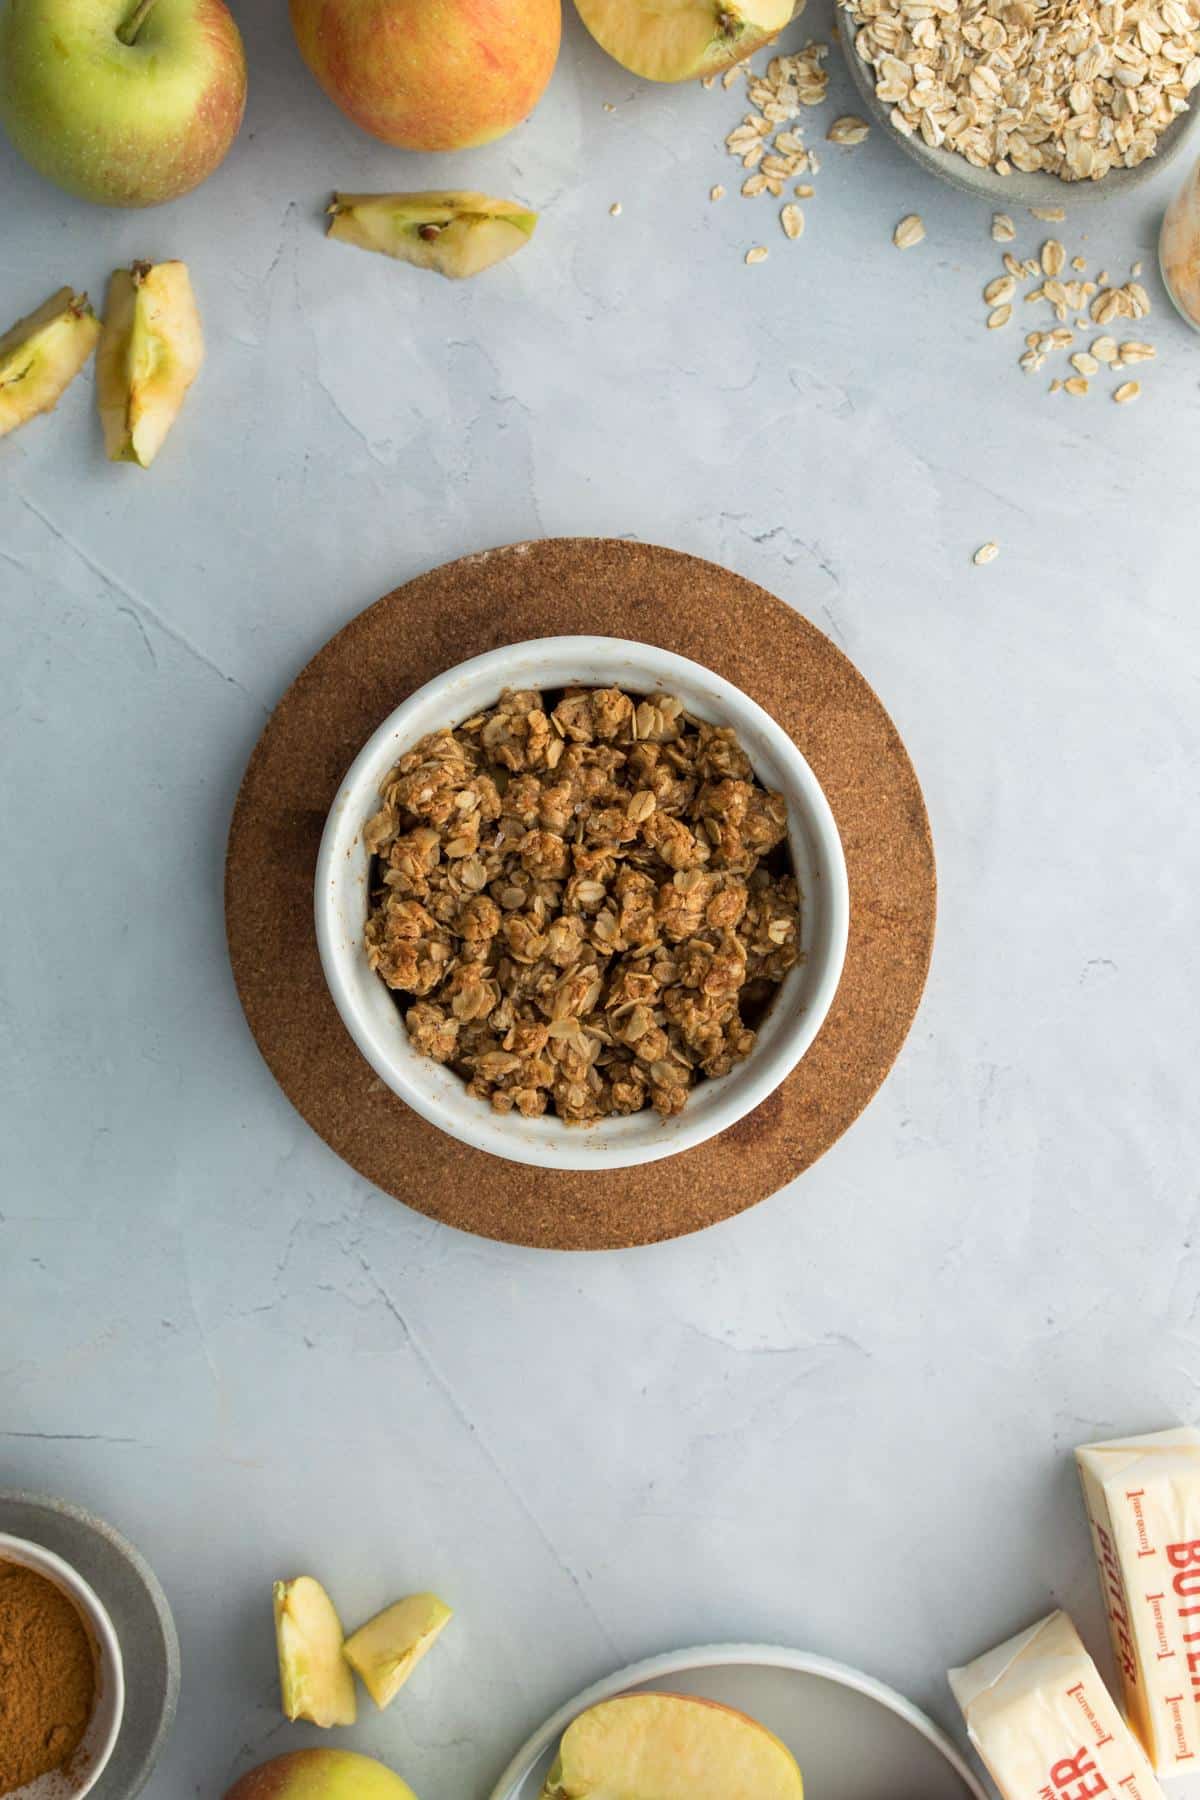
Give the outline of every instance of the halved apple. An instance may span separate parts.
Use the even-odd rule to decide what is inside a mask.
[[[159,264],[140,262],[114,272],[110,282],[97,362],[98,399],[108,458],[150,466],[161,447],[203,362],[203,333],[188,270],[183,262],[170,261]]]
[[[453,278],[468,278],[514,254],[531,239],[538,215],[520,204],[468,191],[442,190],[413,193],[371,194],[336,194],[330,209],[329,236]]]
[[[0,338],[0,437],[35,416],[53,410],[64,391],[90,357],[101,329],[86,296],[65,286],[29,315],[21,319]]]
[[[643,0],[575,0],[584,24],[603,49],[632,73],[661,82],[675,82],[708,76],[748,57],[777,34],[791,20],[795,0]]]
[[[302,1576],[290,1581],[275,1582],[273,1591],[275,1624],[283,1711],[289,1720],[304,1719],[320,1727],[354,1724],[358,1712],[353,1674],[343,1655],[344,1633],[336,1610],[324,1587],[312,1577]]]
[[[348,1638],[344,1646],[344,1656],[363,1681],[377,1706],[382,1709],[392,1701],[453,1615],[451,1609],[433,1593],[420,1593],[400,1601],[378,1614]]]
[[[785,1745],[764,1727],[743,1714],[702,1699],[658,1693],[624,1695],[590,1708],[568,1727],[542,1793],[542,1800],[804,1800],[801,1772]]]

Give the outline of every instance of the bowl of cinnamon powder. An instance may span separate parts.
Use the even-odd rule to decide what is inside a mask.
[[[27,1540],[0,1533],[0,1800],[81,1800],[97,1782],[117,1742],[124,1706],[124,1682],[120,1646],[108,1614],[94,1591],[64,1559]]]

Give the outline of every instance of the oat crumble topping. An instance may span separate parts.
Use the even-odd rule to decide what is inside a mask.
[[[799,961],[800,898],[787,851],[785,801],[759,784],[732,730],[692,719],[677,698],[661,693],[641,698],[610,688],[549,694],[506,690],[496,706],[455,727],[432,732],[402,758],[381,787],[383,805],[364,830],[373,870],[365,937],[369,964],[399,996],[410,1038],[419,1051],[453,1068],[492,1109],[585,1124],[652,1106],[664,1117],[680,1111],[698,1080],[724,1075],[754,1047],[755,1027],[787,972]]]

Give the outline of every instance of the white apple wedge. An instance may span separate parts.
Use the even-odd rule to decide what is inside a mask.
[[[101,329],[86,296],[64,286],[30,315],[21,319],[0,338],[0,438],[28,420],[55,407],[64,391],[90,358]]]
[[[403,1599],[378,1614],[348,1638],[344,1647],[345,1657],[363,1681],[376,1705],[382,1709],[390,1704],[452,1617],[451,1609],[433,1593],[422,1593]]]
[[[97,358],[97,392],[102,426],[108,458],[149,467],[159,451],[203,362],[203,333],[187,266],[173,261],[155,265],[141,262],[115,272],[111,278]]]
[[[304,1719],[322,1728],[354,1724],[358,1712],[353,1675],[343,1655],[344,1634],[336,1609],[322,1585],[312,1577],[302,1576],[273,1584],[274,1611],[283,1712],[289,1720]]]
[[[412,193],[378,194],[336,194],[329,210],[328,236],[454,278],[468,278],[514,254],[530,240],[537,222],[537,214],[519,204],[470,191],[441,190]]]

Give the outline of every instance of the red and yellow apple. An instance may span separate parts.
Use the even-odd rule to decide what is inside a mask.
[[[417,1800],[412,1790],[393,1771],[372,1758],[345,1750],[320,1748],[287,1753],[245,1774],[228,1792],[224,1800]]]
[[[484,144],[504,135],[529,115],[546,87],[557,58],[561,33],[561,0],[289,0],[293,26],[304,59],[328,95],[362,128],[390,144],[419,151],[453,150]]]
[[[238,131],[245,105],[246,71],[241,37],[223,0],[0,0],[0,119],[15,147],[46,177],[68,191],[100,204],[138,208],[172,200],[200,184],[224,158]]]
[[[669,1694],[637,1692],[597,1704],[576,1718],[563,1735],[557,1757],[544,1786],[542,1800],[804,1800],[801,1772],[786,1746],[768,1730],[744,1714],[703,1699]]]

